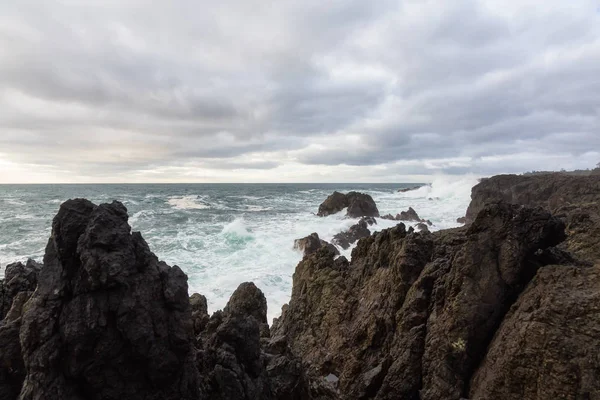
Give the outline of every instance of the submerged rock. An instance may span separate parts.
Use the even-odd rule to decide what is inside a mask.
[[[379,212],[373,199],[370,195],[352,191],[346,194],[344,194],[336,191],[326,199],[319,207],[317,215],[320,216],[325,216],[337,213],[347,207],[347,216],[353,218],[357,218],[365,216],[370,217],[379,217]]]
[[[397,192],[401,193],[405,193],[407,192],[417,190],[424,186],[422,185],[418,186],[415,186],[407,188],[398,189]]]

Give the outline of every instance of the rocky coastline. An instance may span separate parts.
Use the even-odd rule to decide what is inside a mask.
[[[206,298],[200,294],[188,295],[187,276],[179,267],[160,262],[138,232],[131,232],[126,208],[119,202],[97,205],[83,199],[67,200],[55,216],[42,265],[32,261],[8,265],[0,287],[0,400],[209,399],[321,400],[354,399],[458,400],[463,399],[600,399],[600,361],[596,349],[600,347],[600,176],[570,176],[547,174],[528,176],[507,175],[487,178],[474,187],[464,226],[435,232],[409,230],[401,221],[394,227],[370,234],[368,218],[361,219],[354,232],[358,242],[349,261],[315,233],[295,243],[305,253],[294,274],[292,294],[280,317],[268,327],[266,298],[252,282],[241,283],[224,309],[208,315]],[[319,209],[319,217],[346,210],[349,217],[380,217],[370,195],[333,193]]]

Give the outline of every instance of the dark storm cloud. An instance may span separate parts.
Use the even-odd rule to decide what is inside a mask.
[[[364,175],[378,179],[382,174],[474,173],[515,172],[532,168],[532,160],[542,164],[539,169],[561,167],[555,163],[580,159],[578,167],[600,155],[600,15],[594,2],[585,0],[566,6],[564,2],[471,0],[443,3],[433,1],[373,2],[358,1],[296,2],[223,1],[217,4],[189,1],[155,4],[139,0],[120,2],[109,0],[72,4],[50,1],[6,2],[0,9],[0,161],[49,167],[89,177],[158,171],[177,177],[198,168],[221,170],[273,170],[282,166],[309,174],[319,165],[364,167]]]

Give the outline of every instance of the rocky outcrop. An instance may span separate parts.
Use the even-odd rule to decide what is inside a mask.
[[[341,232],[333,236],[332,242],[336,245],[340,246],[344,250],[349,248],[353,243],[357,242],[360,238],[368,237],[371,233],[367,226],[371,225],[376,224],[374,218],[366,217],[360,219],[358,223],[351,226],[347,231]]]
[[[197,399],[199,395],[198,375],[194,368],[195,356],[186,276],[177,266],[169,267],[154,256],[139,233],[131,233],[125,207],[119,202],[97,206],[86,200],[69,200],[62,205],[52,224],[52,234],[47,246],[37,288],[24,311],[19,335],[26,375],[19,399],[28,400],[47,398],[64,399]]]
[[[543,250],[559,243],[564,237],[564,224],[545,211],[504,204],[496,204],[483,209],[471,227],[428,233],[408,233],[402,224],[361,240],[353,251],[351,264],[343,258],[334,259],[329,252],[319,251],[303,260],[296,269],[291,300],[272,330],[273,334],[287,337],[293,353],[301,356],[311,370],[323,377],[331,374],[339,378],[339,390],[343,399],[457,399],[468,396],[469,383],[505,314],[543,263],[539,257]]]
[[[294,249],[302,251],[304,256],[312,254],[322,247],[326,247],[339,256],[339,250],[335,246],[328,242],[324,240],[320,239],[317,233],[313,233],[301,239],[296,239],[294,242]]]
[[[275,337],[271,339],[267,322],[267,304],[263,294],[252,282],[240,284],[224,309],[213,314],[205,328],[199,335],[198,369],[202,380],[203,398],[214,400],[288,400],[333,399],[334,393],[328,389],[324,383],[311,382],[303,367],[300,359],[292,355],[285,337]]]
[[[600,394],[600,362],[597,351],[600,335],[600,264],[595,267],[585,268],[569,266],[554,266],[542,268],[512,308],[497,332],[481,365],[473,379],[470,388],[470,399],[499,399],[510,400],[533,399],[594,399]]]
[[[545,208],[566,222],[568,237],[562,247],[578,257],[591,261],[600,260],[600,176],[596,175],[584,176],[576,176],[559,173],[549,173],[536,175],[501,175],[482,180],[472,189],[471,202],[466,213],[466,223],[471,223],[480,210],[487,204],[501,201],[533,207],[538,206]]]
[[[351,218],[368,217],[379,217],[379,212],[373,199],[370,195],[352,191],[346,194],[345,194],[336,191],[326,199],[319,207],[317,215],[322,217],[339,212],[345,208],[347,208],[347,216]]]
[[[264,294],[252,283],[244,283],[236,290],[225,308],[209,317],[206,298],[198,293],[188,298],[187,276],[176,266],[171,267],[156,258],[138,232],[131,232],[125,207],[118,202],[96,206],[85,199],[65,201],[54,220],[42,267],[34,262],[12,264],[7,268],[5,280],[1,282],[2,306],[10,309],[0,324],[0,396],[3,400],[80,399],[209,400],[260,399],[269,400],[300,399],[332,400],[336,392],[323,381],[310,378],[299,358],[292,354],[285,337],[271,337],[267,319],[267,304]]]

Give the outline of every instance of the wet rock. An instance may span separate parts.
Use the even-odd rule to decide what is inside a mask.
[[[373,199],[370,195],[352,191],[346,194],[341,193],[336,191],[325,200],[319,207],[317,215],[320,216],[325,216],[337,213],[347,207],[347,216],[353,218],[357,218],[365,216],[375,217],[379,217],[379,212]]]
[[[466,222],[466,217],[460,217],[458,218],[457,218],[456,222],[460,224],[465,224]]]
[[[351,245],[360,239],[366,237],[368,237],[371,233],[367,226],[369,225],[365,217],[356,224],[351,226],[347,231],[341,232],[335,235],[332,240],[334,244],[339,246],[344,249],[348,249]]]
[[[196,336],[203,332],[210,318],[208,312],[208,308],[207,301],[206,297],[198,293],[194,293],[190,298],[191,315],[194,331],[194,335]]]
[[[294,241],[294,249],[302,251],[304,256],[312,254],[322,247],[326,247],[330,249],[334,254],[339,255],[339,250],[335,246],[328,242],[324,240],[320,239],[317,233],[313,233],[310,235],[305,237]]]
[[[564,224],[545,211],[497,203],[485,208],[470,227],[436,232],[426,235],[408,232],[403,224],[379,232],[360,241],[352,254],[352,262],[334,260],[324,252],[318,252],[300,262],[295,273],[291,300],[272,330],[272,334],[286,337],[294,355],[300,356],[309,369],[325,376],[332,374],[339,378],[338,387],[341,398],[364,399],[458,399],[467,396],[466,389],[494,334],[506,313],[541,265],[535,255],[538,250],[552,247],[564,239]]]
[[[187,277],[177,266],[170,267],[156,259],[139,233],[130,233],[126,208],[119,202],[97,206],[86,200],[65,201],[52,223],[52,235],[46,248],[43,267],[38,277],[37,289],[24,308],[19,336],[26,374],[19,400],[55,398],[66,399],[195,399],[199,397],[197,372],[194,366],[193,332],[187,289]]]

